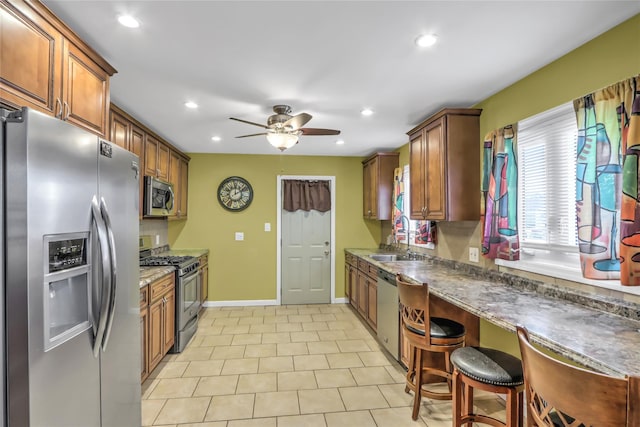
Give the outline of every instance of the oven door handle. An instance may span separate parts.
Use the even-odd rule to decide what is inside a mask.
[[[102,277],[101,286],[101,294],[99,314],[97,320],[97,329],[94,324],[94,334],[93,355],[97,358],[102,344],[107,322],[109,304],[111,297],[111,255],[108,240],[107,230],[102,216],[100,210],[95,194],[92,200],[92,216],[96,225],[98,245],[101,258]]]
[[[115,246],[115,240],[107,207],[104,198],[101,198],[100,209],[106,227],[108,240],[109,250],[111,261],[110,265],[111,285],[110,297],[108,311],[108,318],[102,345],[102,351],[106,350],[109,338],[112,328],[115,315],[116,292],[117,276],[117,268]]]

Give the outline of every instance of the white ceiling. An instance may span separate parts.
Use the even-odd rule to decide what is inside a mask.
[[[111,80],[111,100],[185,152],[280,154],[261,137],[234,140],[235,136],[261,132],[258,127],[229,120],[229,116],[265,124],[273,105],[283,103],[291,106],[294,114],[306,112],[313,116],[307,127],[341,129],[341,136],[302,136],[298,144],[284,153],[294,155],[364,156],[376,151],[396,148],[408,142],[405,132],[442,107],[467,107],[484,99],[640,12],[640,1],[188,1],[79,1],[43,0],[46,5],[119,71]],[[436,33],[440,42],[431,48],[418,49],[413,40],[421,33]],[[142,22],[139,29],[129,29],[118,24],[115,17],[123,13],[133,14]],[[197,110],[187,110],[183,104],[190,99],[200,104]],[[366,106],[376,113],[366,118],[359,113]],[[222,136],[222,142],[212,142],[212,135]],[[346,142],[342,146],[334,144],[339,137]]]

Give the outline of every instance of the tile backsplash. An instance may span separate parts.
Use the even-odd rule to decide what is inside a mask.
[[[168,239],[168,220],[151,219],[153,220],[141,220],[139,224],[139,235],[148,235],[152,237],[152,248],[163,246],[169,244]]]

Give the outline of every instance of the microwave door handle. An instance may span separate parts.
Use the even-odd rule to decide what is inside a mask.
[[[107,320],[107,311],[110,298],[111,284],[111,262],[107,230],[95,195],[92,200],[92,215],[96,225],[98,245],[99,249],[102,269],[101,292],[100,306],[98,320],[98,325],[94,336],[93,353],[94,357],[98,357],[106,326]]]
[[[107,320],[106,327],[102,344],[102,351],[106,350],[115,315],[116,292],[117,274],[117,269],[115,247],[115,241],[107,206],[104,198],[101,198],[100,209],[105,225],[108,239],[109,251],[111,262],[110,264],[111,288],[109,293],[110,297],[108,305]]]
[[[170,199],[166,202],[165,206],[170,213],[173,209],[175,201],[175,197],[172,186],[168,186],[168,191],[170,194]],[[167,206],[168,204],[170,204],[170,206]]]

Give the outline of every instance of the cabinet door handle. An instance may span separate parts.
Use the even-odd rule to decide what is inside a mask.
[[[68,120],[68,119],[70,115],[70,109],[69,104],[65,101],[63,104],[64,107],[63,110],[66,111],[66,114],[63,114],[64,118],[63,119],[64,121]]]
[[[54,116],[61,119],[62,117],[63,110],[63,106],[61,101],[60,98],[56,98],[55,102],[54,111]]]

